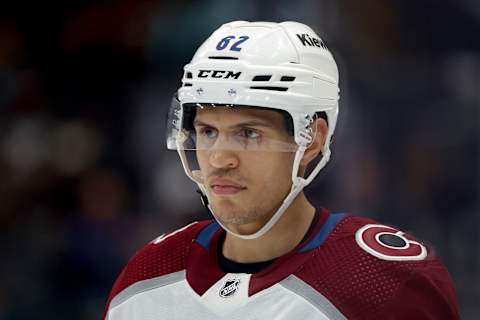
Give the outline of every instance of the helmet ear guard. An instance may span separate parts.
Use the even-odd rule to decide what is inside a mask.
[[[242,239],[253,239],[263,236],[277,222],[296,197],[318,174],[330,159],[330,145],[338,116],[338,71],[335,61],[322,40],[308,26],[294,22],[271,23],[238,21],[223,25],[210,36],[196,52],[191,62],[184,67],[183,84],[172,104],[167,123],[167,147],[178,151],[186,175],[198,185],[202,201],[220,225],[228,232]],[[295,152],[291,175],[292,185],[290,192],[267,223],[254,234],[244,235],[235,233],[217,219],[208,200],[208,193],[201,171],[190,168],[185,150],[197,150],[200,146],[198,138],[192,125],[195,115],[196,107],[228,106],[233,108],[250,107],[279,111],[284,114],[286,130],[294,137],[294,149],[274,143],[272,151]],[[306,151],[315,139],[316,132],[311,126],[318,117],[326,120],[328,129],[318,162],[312,165],[304,177],[299,175],[302,159]]]
[[[306,148],[305,152],[300,164],[301,172],[298,174],[302,176],[309,175],[313,169],[323,156],[324,147],[327,142],[328,128],[325,118],[321,117],[316,114],[313,120],[310,128],[312,140],[310,144]]]

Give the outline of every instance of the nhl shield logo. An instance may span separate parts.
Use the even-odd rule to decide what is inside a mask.
[[[240,279],[230,279],[226,280],[219,293],[220,296],[224,298],[227,298],[233,296],[237,291],[239,287]]]

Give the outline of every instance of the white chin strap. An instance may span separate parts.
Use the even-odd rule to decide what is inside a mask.
[[[330,157],[330,150],[328,145],[326,142],[321,154],[323,154],[322,158],[307,178],[299,177],[298,174],[300,163],[305,151],[305,147],[300,147],[296,152],[292,170],[292,187],[288,195],[286,196],[281,205],[273,215],[259,230],[252,234],[240,234],[232,231],[218,219],[209,202],[207,206],[216,220],[223,229],[235,236],[242,239],[256,239],[262,236],[270,230],[278,221],[296,197],[315,177],[326,164]],[[196,183],[203,194],[208,198],[208,193],[204,184],[204,180],[199,170],[192,171],[189,166],[185,151],[180,148],[180,144],[177,140],[177,151],[180,157],[185,173],[192,181]]]

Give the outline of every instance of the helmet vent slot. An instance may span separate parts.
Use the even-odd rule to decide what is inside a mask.
[[[257,76],[253,77],[252,81],[270,81],[270,80],[272,76],[270,75],[255,75]]]
[[[211,59],[226,60],[238,60],[238,57],[221,56],[210,56],[207,58]]]
[[[292,82],[294,81],[296,77],[292,76],[282,76],[280,80],[281,81],[288,82]]]
[[[184,87],[191,87],[192,85],[192,83],[184,83]]]
[[[186,72],[186,78],[188,79],[192,79],[192,73],[190,72]]]
[[[283,92],[288,90],[288,88],[286,87],[266,86],[251,86],[250,89],[263,90],[280,91],[282,91]]]

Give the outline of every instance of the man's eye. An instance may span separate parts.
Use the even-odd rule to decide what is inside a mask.
[[[258,139],[260,136],[260,134],[256,131],[252,129],[246,128],[242,131],[243,136],[249,139]]]
[[[202,128],[200,131],[201,134],[206,137],[210,139],[216,138],[217,136],[217,131],[215,129],[206,127],[208,128]]]

